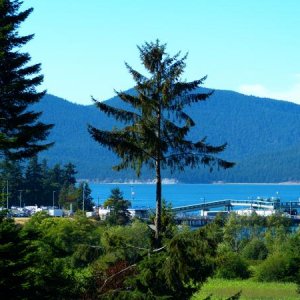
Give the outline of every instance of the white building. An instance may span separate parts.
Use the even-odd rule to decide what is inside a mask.
[[[105,220],[106,218],[110,213],[110,208],[106,208],[100,207],[98,210],[98,212],[100,220]]]

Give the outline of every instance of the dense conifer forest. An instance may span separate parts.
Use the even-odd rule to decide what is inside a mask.
[[[165,171],[162,175],[167,178],[176,178],[181,181],[195,183],[219,181],[232,182],[276,182],[299,181],[300,158],[298,154],[300,150],[300,117],[300,106],[289,102],[247,96],[234,92],[217,90],[206,102],[198,103],[187,109],[188,114],[194,119],[196,124],[191,133],[192,140],[198,136],[207,136],[209,142],[217,144],[228,142],[227,150],[222,154],[224,158],[237,162],[235,167],[225,171],[216,171],[211,173],[207,170],[187,170],[183,173],[177,173],[171,174]],[[44,112],[42,118],[45,122],[56,124],[49,137],[49,141],[55,141],[55,145],[48,151],[42,153],[42,157],[47,158],[50,164],[61,163],[69,160],[76,165],[78,170],[77,178],[87,178],[111,181],[131,179],[136,179],[135,173],[129,170],[125,172],[115,172],[110,168],[119,161],[112,153],[96,144],[89,136],[86,129],[88,123],[108,129],[112,128],[116,123],[97,110],[94,106],[84,106],[75,104],[51,95],[46,95],[40,103],[36,105],[36,109]],[[115,97],[106,102],[110,105],[122,107],[119,98]],[[153,174],[144,169],[141,179],[153,179]]]

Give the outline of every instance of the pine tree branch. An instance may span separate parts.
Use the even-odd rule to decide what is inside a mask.
[[[114,118],[118,121],[128,122],[132,122],[137,121],[141,119],[141,116],[134,112],[129,111],[113,107],[106,104],[102,102],[97,101],[96,99],[92,97],[92,99],[95,103],[98,108],[103,112],[109,116],[114,116]]]
[[[110,276],[106,279],[105,280],[103,284],[100,288],[99,291],[101,292],[106,285],[107,285],[108,281],[109,281],[115,277],[125,272],[130,269],[135,268],[137,264],[133,264],[129,266],[114,274]]]
[[[107,278],[105,280],[103,284],[100,288],[99,291],[101,292],[110,280],[111,280],[117,276],[118,276],[126,271],[136,267],[137,265],[137,263],[128,266],[114,274],[113,274]],[[141,250],[146,250],[149,252],[147,253],[149,256],[150,250],[150,249],[138,247],[130,245],[125,245],[128,247],[135,248]],[[165,246],[164,246],[157,249],[152,250],[151,252],[153,253],[157,253],[165,249],[167,247]]]
[[[233,167],[236,163],[231,162],[218,158],[215,157],[206,153],[195,153],[191,152],[191,153],[186,152],[184,153],[179,153],[170,155],[166,157],[164,157],[165,162],[166,160],[167,165],[171,166],[175,165],[175,169],[178,168],[180,169],[182,164],[185,166],[189,165],[192,167],[194,167],[200,164],[207,165],[211,166],[217,164],[219,168],[220,167],[224,168],[225,169]],[[178,167],[176,167],[176,164],[178,164]]]

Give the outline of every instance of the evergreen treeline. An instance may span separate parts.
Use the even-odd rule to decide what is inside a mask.
[[[181,174],[171,174],[165,171],[162,177],[171,178],[177,177],[181,182],[210,182],[223,180],[227,182],[273,182],[300,181],[299,173],[300,161],[299,153],[300,127],[300,106],[293,103],[247,96],[233,92],[218,90],[210,97],[209,101],[192,105],[186,112],[195,120],[196,125],[192,132],[190,137],[208,136],[210,144],[218,144],[228,141],[228,146],[223,158],[236,162],[236,167],[226,171],[215,171],[211,173],[206,169],[187,170]],[[96,178],[109,181],[131,179],[136,179],[135,173],[129,170],[121,172],[114,172],[111,167],[119,162],[116,156],[98,145],[89,137],[86,128],[87,123],[109,130],[116,125],[112,119],[108,118],[93,106],[76,105],[51,95],[45,95],[42,101],[36,105],[36,109],[44,111],[42,119],[46,122],[56,124],[50,135],[50,140],[55,142],[55,146],[41,154],[51,163],[70,161],[77,166],[79,178]],[[121,101],[117,97],[107,100],[107,104],[122,108],[130,109],[121,105]],[[141,179],[153,179],[155,174],[143,169]]]
[[[20,9],[23,2],[16,0],[1,0],[0,3],[0,104],[0,154],[11,159],[19,159],[31,157],[35,155],[40,151],[48,149],[53,143],[49,143],[45,142],[53,125],[40,122],[41,112],[33,111],[31,105],[39,102],[44,95],[46,91],[38,92],[37,87],[43,82],[43,75],[40,74],[41,64],[30,64],[31,56],[27,53],[22,51],[22,47],[28,43],[33,38],[33,34],[24,36],[20,35],[19,30],[20,24],[26,20],[33,10],[33,7],[22,11]]]
[[[82,204],[83,192],[85,197],[85,210],[91,210],[93,205],[91,195],[91,191],[87,183],[82,182],[77,187],[75,176],[77,172],[74,165],[71,162],[64,165],[56,164],[52,167],[49,167],[46,160],[39,162],[37,157],[33,157],[25,165],[17,161],[6,160],[0,161],[0,176],[2,203],[6,207],[7,195],[8,191],[8,206],[29,206],[33,205],[42,206],[54,206],[69,209],[71,203],[74,210],[83,208]]]
[[[296,282],[300,285],[300,255],[298,250],[300,246],[300,231],[291,231],[290,220],[279,215],[261,217],[255,214],[246,218],[232,213],[228,218],[218,217],[211,223],[197,230],[177,227],[168,207],[164,206],[162,218],[163,232],[162,247],[158,249],[154,248],[154,233],[146,223],[136,220],[127,225],[112,225],[87,218],[81,213],[77,213],[73,218],[52,218],[43,213],[38,213],[22,226],[14,223],[13,219],[0,216],[0,297],[4,299],[153,299],[190,299],[191,295],[198,290],[208,277],[230,279],[238,278],[242,279],[251,278],[255,281],[284,282]],[[120,192],[115,195],[119,200]]]

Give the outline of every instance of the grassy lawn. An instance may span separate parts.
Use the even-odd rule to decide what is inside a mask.
[[[212,294],[211,299],[225,299],[241,291],[242,291],[240,299],[242,300],[255,299],[292,299],[300,299],[300,294],[297,294],[297,288],[296,284],[292,283],[265,283],[257,282],[250,280],[231,280],[215,279],[211,279],[203,286],[201,290],[192,297],[191,300],[203,300],[208,296]]]

